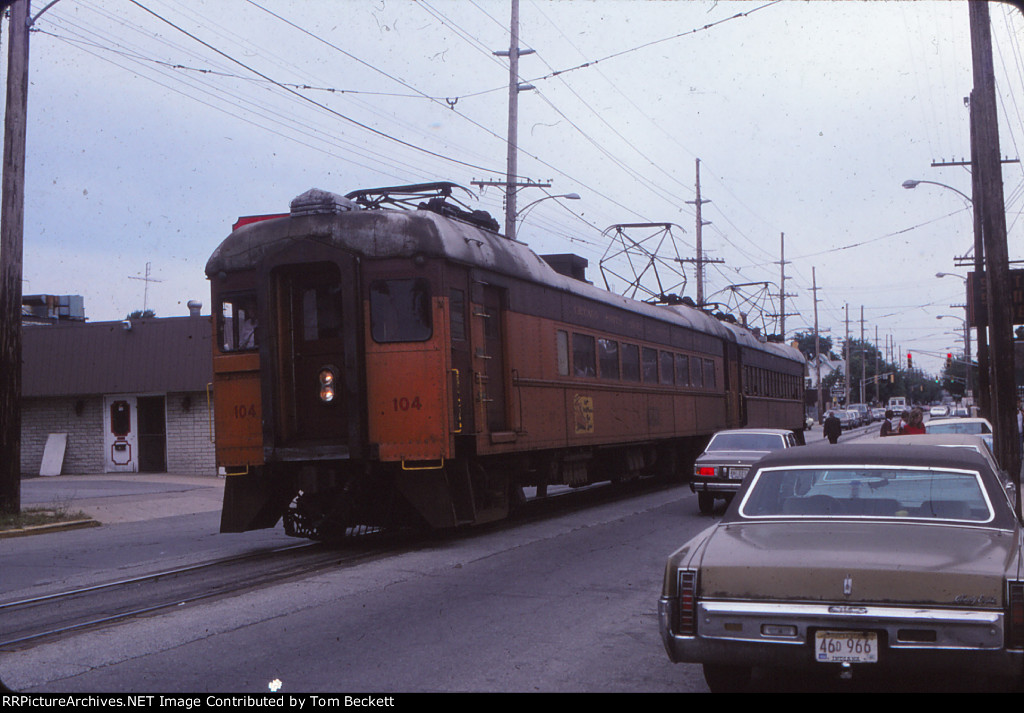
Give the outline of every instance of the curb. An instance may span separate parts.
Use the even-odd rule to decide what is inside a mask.
[[[27,536],[59,531],[101,526],[101,522],[91,519],[76,520],[65,522],[40,525],[8,530],[0,530],[0,539],[6,538]]]

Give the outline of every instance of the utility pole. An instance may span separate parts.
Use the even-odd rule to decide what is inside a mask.
[[[21,429],[21,377],[22,347],[21,314],[23,267],[24,180],[26,145],[30,0],[17,0],[10,5],[10,29],[2,179],[0,202],[0,513],[20,513]]]
[[[704,307],[704,264],[712,262],[725,262],[721,260],[707,260],[704,256],[702,244],[702,227],[711,221],[702,221],[702,204],[712,202],[708,200],[701,200],[700,170],[700,159],[696,158],[696,201],[685,201],[689,204],[695,204],[696,208],[696,255],[695,262],[696,266],[697,300],[698,307]]]
[[[507,151],[507,169],[505,185],[505,236],[512,239],[516,238],[516,207],[517,191],[519,187],[517,162],[518,152],[517,138],[518,134],[518,92],[535,88],[531,85],[519,83],[519,59],[521,55],[532,54],[534,49],[520,50],[519,45],[519,0],[511,0],[510,45],[507,55],[509,59],[509,97]],[[499,51],[496,55],[505,57],[506,53]]]
[[[850,382],[851,378],[850,371],[850,353],[849,330],[849,306],[847,302],[845,306],[845,365],[844,372],[845,380],[844,395],[845,401],[844,406],[849,407]]]
[[[823,399],[822,401],[823,391],[821,381],[820,342],[818,315],[818,301],[817,294],[818,288],[816,284],[816,268],[812,266],[812,288],[814,308],[815,353],[817,391],[816,400],[816,405],[817,415],[820,419],[822,412]]]
[[[1008,297],[1011,293],[1003,189],[999,151],[998,125],[988,3],[983,0],[970,0],[969,7],[974,85],[971,101],[972,115],[976,117],[975,125],[976,162],[972,171],[977,173],[981,189],[982,227],[985,255],[989,340],[992,368],[991,409],[996,460],[1012,477],[1016,486],[1018,513],[1021,505],[1020,480],[1020,449],[1016,418],[1015,360],[1012,317]]]
[[[864,307],[862,304],[861,309],[860,322],[861,326],[860,339],[861,342],[860,347],[862,371],[859,393],[860,399],[860,403],[866,403],[866,363],[864,325]]]
[[[786,274],[784,265],[788,264],[785,258],[785,246],[784,233],[780,233],[780,291],[779,295],[780,313],[779,317],[780,333],[783,342],[785,342],[785,337],[786,333],[785,322],[786,317],[785,300],[787,296],[785,289]]]
[[[877,345],[878,341],[878,327],[876,323],[875,330],[875,338],[874,342],[875,352],[875,400],[877,403],[881,403],[880,394],[880,385],[879,380],[880,366],[879,362],[880,352]]]

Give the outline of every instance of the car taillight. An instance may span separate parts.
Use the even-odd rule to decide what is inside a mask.
[[[1024,582],[1012,581],[1007,584],[1007,621],[1005,634],[1007,647],[1014,648],[1024,647]]]
[[[679,606],[676,633],[681,636],[696,636],[696,590],[697,572],[692,570],[679,570],[677,576]]]
[[[699,476],[708,477],[715,477],[715,467],[697,467],[695,470],[695,475]]]

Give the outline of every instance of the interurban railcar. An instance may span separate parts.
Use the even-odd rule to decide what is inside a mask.
[[[569,255],[539,257],[525,244],[497,233],[497,224],[484,212],[463,210],[452,202],[453,183],[357,191],[344,197],[314,189],[293,200],[289,214],[242,219],[207,262],[214,308],[214,408],[217,462],[227,474],[221,530],[240,531],[274,526],[283,516],[288,533],[315,538],[337,537],[354,527],[408,522],[441,529],[505,518],[526,487],[575,486],[648,474],[688,474],[694,457],[715,430],[746,425],[803,429],[803,357],[792,347],[758,341],[750,332],[685,306],[654,306],[613,294],[584,281],[584,259]]]

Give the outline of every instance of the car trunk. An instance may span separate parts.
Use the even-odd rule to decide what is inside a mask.
[[[910,603],[946,606],[1002,608],[1004,593],[1004,574],[1014,551],[1014,535],[1008,531],[951,525],[876,522],[824,521],[735,523],[720,527],[712,536],[703,555],[700,572],[700,597],[707,598],[900,604]]]

